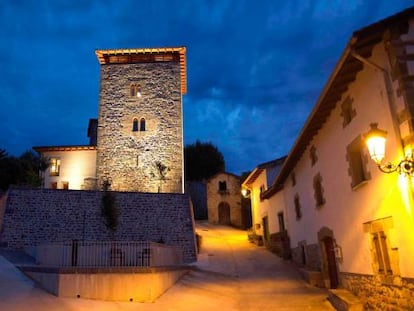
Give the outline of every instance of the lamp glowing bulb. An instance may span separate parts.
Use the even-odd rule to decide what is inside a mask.
[[[379,129],[377,127],[378,123],[373,123],[369,125],[372,127],[371,128],[369,132],[363,136],[365,136],[365,141],[368,148],[371,159],[378,165],[381,163],[385,156],[385,148],[387,132]]]

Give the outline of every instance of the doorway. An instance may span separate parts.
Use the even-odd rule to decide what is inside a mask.
[[[338,272],[336,262],[334,243],[333,239],[330,237],[326,237],[322,239],[322,240],[325,256],[325,261],[329,278],[330,284],[330,288],[337,288],[339,284],[338,276]]]
[[[263,238],[266,246],[268,244],[269,240],[269,231],[268,216],[266,216],[262,218],[263,232]]]
[[[221,202],[218,207],[218,223],[221,225],[229,225],[231,224],[230,211],[230,205],[226,202]]]

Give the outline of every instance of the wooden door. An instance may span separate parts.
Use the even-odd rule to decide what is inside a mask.
[[[218,220],[219,224],[224,225],[229,225],[231,224],[230,211],[230,205],[226,202],[221,202],[218,207]]]
[[[330,282],[330,288],[337,288],[338,284],[339,284],[338,277],[338,273],[337,269],[335,253],[333,239],[330,237],[325,237],[323,240],[326,258],[326,265],[327,265]]]

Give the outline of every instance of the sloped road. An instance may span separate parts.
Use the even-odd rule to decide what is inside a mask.
[[[202,311],[206,310],[241,311],[248,311],[273,310],[277,311],[300,310],[334,310],[326,299],[327,294],[325,290],[312,287],[306,284],[291,265],[269,252],[248,242],[246,232],[228,227],[211,225],[206,223],[197,223],[197,232],[202,235],[202,246],[198,261],[194,268],[154,303],[107,302],[82,299],[58,298],[38,288],[17,270],[6,260],[0,256],[0,311],[41,310],[77,311],[82,310],[107,310],[128,311],[132,310],[147,311],[159,310],[176,311]]]
[[[304,282],[297,271],[292,265],[266,250],[248,242],[246,232],[228,227],[211,225],[206,223],[197,223],[197,232],[202,235],[202,245],[197,266],[201,271],[192,272],[183,278],[179,284],[172,290],[176,290],[183,285],[196,287],[200,288],[199,297],[204,299],[204,295],[210,292],[215,294],[215,305],[223,307],[222,310],[239,310],[243,311],[258,310],[335,310],[326,299],[327,295],[326,290],[313,287]],[[196,310],[209,310],[201,304],[201,308]]]

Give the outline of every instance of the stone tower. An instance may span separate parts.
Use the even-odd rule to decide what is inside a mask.
[[[97,139],[97,177],[98,187],[102,187],[105,183],[109,183],[112,190],[123,191],[156,192],[183,192],[183,130],[182,97],[186,92],[186,47],[173,48],[124,49],[112,50],[97,50],[96,54],[101,65],[100,70],[100,88]]]

